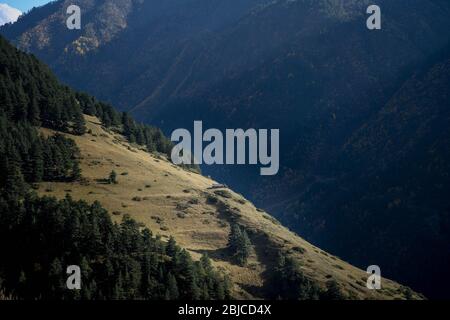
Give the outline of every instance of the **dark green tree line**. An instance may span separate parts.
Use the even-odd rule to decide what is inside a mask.
[[[0,115],[0,188],[15,189],[20,185],[19,181],[33,183],[43,181],[72,181],[81,178],[81,171],[79,165],[79,150],[74,141],[66,138],[62,134],[57,134],[46,138],[38,134],[37,130],[27,122],[23,122],[15,124],[7,120],[4,115]]]
[[[83,134],[85,130],[85,125],[80,106],[76,98],[74,91],[65,86],[61,85],[46,65],[40,62],[32,55],[26,54],[21,52],[9,44],[4,38],[0,36],[0,111],[8,119],[17,122],[27,122],[35,126],[43,125],[42,126],[66,132],[70,132],[76,134]]]
[[[137,222],[125,215],[120,225],[112,222],[108,213],[98,202],[90,205],[82,201],[73,201],[69,196],[61,201],[48,197],[40,198],[28,192],[21,201],[17,201],[17,197],[4,195],[0,196],[0,251],[2,255],[0,266],[0,273],[5,294],[22,299],[193,299],[229,299],[230,285],[228,279],[214,270],[208,257],[204,256],[199,262],[194,262],[189,254],[178,246],[173,239],[166,244]],[[82,272],[82,290],[74,291],[66,289],[66,269],[68,265],[79,265]]]
[[[271,294],[273,299],[288,300],[345,300],[346,296],[342,292],[336,281],[330,279],[326,284],[326,289],[321,288],[318,284],[304,275],[297,260],[280,254],[276,265],[271,275]]]
[[[126,112],[118,112],[110,105],[96,100],[95,98],[84,93],[77,93],[77,99],[84,113],[98,117],[106,128],[110,128],[124,135],[130,143],[135,143],[146,147],[149,152],[153,152],[156,151],[170,156],[172,145],[171,141],[166,137],[160,129],[155,127],[138,123]]]

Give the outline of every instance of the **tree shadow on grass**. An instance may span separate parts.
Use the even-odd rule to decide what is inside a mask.
[[[109,179],[104,179],[105,178],[101,179],[98,179],[94,180],[98,183],[96,184],[111,184]]]
[[[205,254],[210,258],[214,260],[225,261],[234,264],[232,257],[230,257],[229,253],[228,248],[224,247],[226,248],[221,248],[214,250],[190,250],[201,254]]]

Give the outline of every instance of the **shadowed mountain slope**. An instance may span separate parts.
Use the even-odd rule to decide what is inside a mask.
[[[281,171],[276,177],[261,178],[253,167],[204,167],[203,172],[229,185],[272,213],[296,232],[362,267],[374,263],[379,264],[385,274],[400,279],[432,296],[448,296],[441,275],[448,269],[447,206],[447,125],[448,95],[445,58],[434,56],[450,41],[450,3],[444,0],[376,1],[382,11],[382,30],[369,32],[366,27],[368,1],[344,0],[282,0],[274,1],[252,0],[241,1],[209,0],[116,0],[106,1],[80,0],[76,1],[58,1],[33,11],[14,24],[0,29],[16,45],[39,56],[66,82],[130,111],[139,119],[159,126],[167,133],[176,128],[191,128],[194,120],[203,120],[204,127],[227,128],[281,128]],[[83,14],[83,29],[69,32],[65,26],[65,8],[70,4],[80,4]],[[428,265],[433,260],[433,273],[422,276]],[[414,267],[410,267],[412,258],[419,257]],[[348,238],[349,231],[358,236]]]

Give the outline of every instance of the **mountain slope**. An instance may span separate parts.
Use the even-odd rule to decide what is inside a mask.
[[[424,107],[423,98],[416,100],[414,89],[404,87],[408,81],[413,81],[418,68],[449,41],[450,18],[450,3],[444,0],[378,1],[382,9],[382,30],[371,32],[365,26],[367,1],[346,0],[250,1],[201,0],[147,1],[116,0],[96,1],[79,0],[85,14],[83,30],[70,32],[65,27],[65,7],[74,1],[60,1],[34,11],[0,31],[18,45],[44,59],[65,82],[116,103],[121,109],[130,110],[141,120],[161,126],[167,133],[178,127],[191,128],[193,120],[203,119],[205,127],[228,128],[281,128],[281,169],[278,176],[262,179],[251,168],[207,167],[202,171],[230,185],[278,217],[296,232],[362,267],[374,261],[382,266],[383,272],[404,280],[431,295],[448,295],[439,275],[447,271],[446,215],[442,205],[447,204],[446,169],[444,164],[425,171],[430,158],[423,154],[434,150],[439,163],[447,161],[445,139],[440,140],[436,149],[423,147],[433,139],[423,140],[415,131],[419,126],[405,124],[387,129],[383,121],[395,121],[383,115],[388,104],[405,104],[409,110],[405,110],[394,120],[403,123],[405,115],[415,114]],[[433,90],[434,78],[418,86],[427,88],[421,95],[430,96],[425,110],[441,109],[442,122],[447,120],[445,113],[447,85],[440,85],[438,93]],[[390,165],[398,161],[413,163],[417,157],[422,158],[421,167],[407,166],[394,184],[388,179],[399,167]],[[445,135],[446,126],[427,127],[430,136]],[[423,277],[429,259],[436,259],[435,272]],[[399,196],[415,198],[414,203],[405,200],[409,209],[404,211],[398,203]],[[425,192],[436,178],[440,189],[434,194]],[[422,263],[410,268],[410,260],[420,255]],[[443,221],[443,236],[437,236],[439,220]],[[413,181],[408,172],[416,172],[420,177]],[[412,195],[401,194],[397,188],[407,189]],[[398,143],[390,144],[398,138],[412,149]],[[407,225],[415,226],[405,233]],[[356,237],[347,238],[351,231]],[[446,78],[442,72],[440,83]]]
[[[449,170],[450,152],[450,132],[448,128],[450,121],[450,49],[405,82],[373,119],[355,132],[345,145],[344,155],[341,159],[347,175],[340,178],[341,188],[333,182],[317,183],[313,202],[314,213],[297,208],[297,225],[306,232],[326,233],[323,243],[334,252],[344,253],[346,247],[351,247],[356,243],[344,236],[350,230],[358,234],[361,225],[385,225],[369,231],[365,230],[363,235],[357,237],[365,250],[351,253],[347,257],[356,263],[361,263],[378,251],[376,243],[390,243],[377,253],[380,264],[405,266],[413,259],[417,270],[399,268],[391,274],[403,279],[408,283],[417,283],[420,288],[436,297],[448,296],[446,275],[450,267],[448,248],[450,242],[449,213],[450,204],[447,196],[450,189]],[[318,204],[328,188],[334,188],[335,201],[334,206]],[[433,270],[433,275],[424,280],[421,271],[426,269]],[[339,215],[327,218],[329,210],[335,210]],[[317,227],[323,219],[327,220],[326,226]],[[405,250],[405,242],[408,246],[414,250]],[[358,213],[365,211],[357,220]],[[351,171],[346,165],[352,164]]]
[[[0,119],[0,249],[3,258],[0,262],[0,297],[4,289],[15,298],[34,299],[129,299],[224,298],[228,296],[228,281],[210,267],[205,252],[211,257],[215,265],[228,274],[232,281],[232,296],[238,298],[333,299],[419,299],[423,297],[410,289],[383,278],[382,290],[368,290],[365,285],[368,274],[313,246],[282,226],[268,214],[256,208],[241,196],[225,188],[211,188],[214,182],[189,169],[176,166],[167,160],[164,139],[156,129],[137,125],[125,112],[122,117],[109,106],[60,84],[48,69],[34,57],[19,51],[0,37],[1,84],[0,97],[2,112]],[[67,292],[64,282],[64,265],[76,262],[82,267],[84,286],[82,292]],[[190,254],[176,246],[172,236],[200,262],[192,262]],[[103,122],[92,116],[83,117],[81,110],[99,115]],[[122,220],[122,224],[113,224],[104,206],[113,218]],[[248,263],[245,258],[235,259],[238,253],[242,256],[250,253]],[[245,239],[245,249],[233,240]],[[162,235],[154,237],[146,227]],[[16,260],[18,250],[24,254]],[[57,196],[60,201],[48,196]]]
[[[82,180],[79,163],[80,151],[73,140],[60,134],[64,132],[80,136],[85,133],[85,122],[81,109],[99,114],[109,126],[119,123],[119,114],[109,106],[60,84],[47,67],[32,56],[19,51],[0,36],[0,183],[0,299],[33,300],[80,300],[131,299],[230,299],[230,281],[211,266],[210,260],[205,254],[195,263],[187,251],[180,248],[173,239],[163,242],[128,216],[124,216],[121,222],[113,224],[107,211],[97,201],[90,205],[83,200],[75,201],[69,196],[59,201],[52,197],[38,197],[33,190],[39,182],[63,181],[67,183]],[[122,117],[124,138],[129,139],[134,136],[146,150],[158,150],[164,153],[165,139],[157,129],[138,125],[124,113]],[[79,266],[83,285],[77,290],[68,290],[66,268],[70,265]],[[40,126],[57,130],[53,135],[45,137],[37,131]]]
[[[162,156],[151,155],[135,146],[131,145],[122,137],[101,127],[97,118],[86,116],[88,132],[85,136],[72,136],[82,152],[81,164],[84,180],[79,183],[63,183],[47,182],[39,184],[39,194],[64,198],[67,193],[75,199],[84,199],[89,202],[97,200],[111,212],[115,220],[120,220],[122,215],[127,214],[166,239],[172,236],[195,257],[199,258],[201,253],[208,253],[215,266],[229,274],[235,285],[233,295],[238,298],[269,298],[277,289],[271,281],[271,276],[274,272],[277,254],[289,256],[299,263],[305,276],[323,288],[330,279],[335,279],[347,298],[370,299],[390,299],[407,297],[412,291],[389,280],[383,279],[383,290],[369,290],[365,287],[367,273],[354,267],[308,243],[281,225],[268,214],[256,208],[248,200],[228,189],[209,189],[215,182],[210,179],[175,166]],[[231,223],[237,223],[247,231],[253,244],[254,249],[247,266],[243,267],[235,264],[226,248]],[[118,184],[105,184],[104,179],[114,169],[118,174]],[[49,136],[55,132],[44,129],[44,133]]]

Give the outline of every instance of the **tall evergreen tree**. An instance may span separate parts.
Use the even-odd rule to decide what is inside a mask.
[[[168,274],[167,287],[167,298],[170,300],[176,300],[179,298],[179,294],[177,282],[175,277],[170,273]]]
[[[112,170],[109,175],[109,179],[108,179],[110,184],[116,184],[118,183],[117,178],[117,173],[113,170]]]
[[[83,135],[86,131],[85,121],[81,112],[76,112],[78,113],[75,113],[73,121],[73,133],[77,135]]]
[[[228,248],[234,258],[239,265],[246,265],[246,264],[251,252],[251,242],[245,230],[242,230],[238,224],[233,224],[231,227],[231,231],[229,237]]]
[[[34,182],[38,182],[42,181],[44,174],[44,159],[42,147],[40,142],[39,140],[37,141],[31,145],[30,153],[29,174],[29,181]]]

